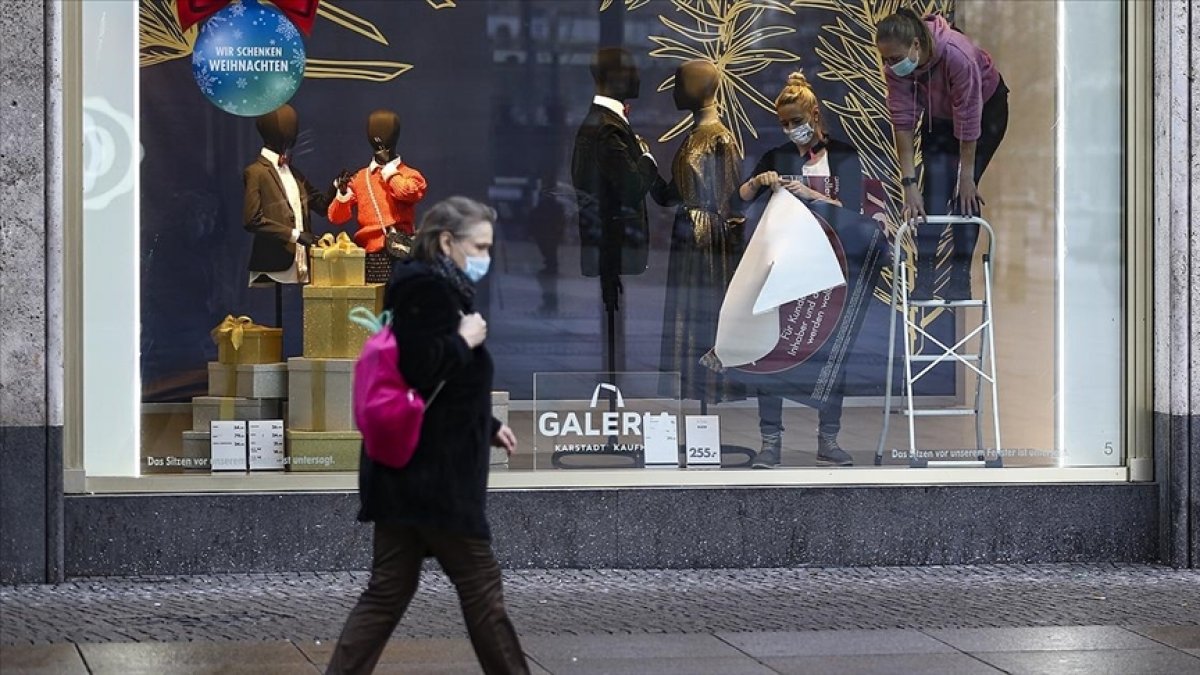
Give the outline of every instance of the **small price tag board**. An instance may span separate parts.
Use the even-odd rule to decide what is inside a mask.
[[[211,439],[211,471],[216,472],[228,471],[243,472],[248,471],[247,446],[247,423],[243,421],[211,421],[210,425]]]
[[[647,468],[663,467],[672,468],[679,468],[679,454],[677,420],[675,415],[668,413],[655,414],[646,412],[643,417],[644,449],[644,463]]]
[[[686,435],[685,455],[687,467],[719,468],[721,464],[721,455],[720,428],[719,417],[715,415],[687,415],[685,419]]]
[[[284,429],[283,420],[264,420],[260,421],[249,421],[248,433],[249,461],[249,470],[254,471],[260,470],[267,471],[275,470],[280,471],[285,469],[285,450]]]

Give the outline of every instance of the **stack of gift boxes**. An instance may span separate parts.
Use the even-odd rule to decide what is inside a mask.
[[[362,437],[354,423],[352,407],[353,366],[370,332],[348,319],[349,311],[356,306],[367,307],[377,314],[383,310],[383,284],[365,284],[365,251],[355,245],[344,233],[335,238],[328,234],[312,250],[311,283],[303,289],[303,356],[287,359],[289,409],[287,423],[288,468],[292,471],[357,471]]]
[[[361,440],[352,416],[353,365],[370,333],[348,319],[349,310],[363,305],[377,314],[382,311],[384,285],[365,283],[365,251],[343,234],[335,238],[329,234],[311,249],[310,284],[303,288],[303,356],[282,360],[282,329],[256,325],[249,317],[227,317],[211,334],[218,347],[218,360],[208,364],[208,395],[192,399],[192,430],[183,433],[183,454],[191,466],[219,470],[357,471]],[[212,432],[211,422],[247,423],[241,437],[247,444],[246,462],[231,463]],[[254,434],[277,434],[283,442],[276,451],[255,451],[265,443]],[[251,423],[274,423],[250,429]]]
[[[256,325],[249,317],[228,317],[211,332],[218,347],[218,360],[208,364],[208,395],[192,399],[192,430],[183,432],[182,457],[191,468],[210,468],[215,471],[282,470],[285,466],[283,449],[270,443],[257,443],[249,450],[239,454],[224,452],[212,453],[212,422],[237,422],[242,423],[276,421],[276,425],[264,424],[262,433],[271,436],[282,417],[286,405],[288,372],[282,357],[282,329]],[[242,439],[247,438],[243,428]]]

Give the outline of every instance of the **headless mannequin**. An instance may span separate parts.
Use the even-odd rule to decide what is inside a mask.
[[[397,147],[401,128],[400,119],[396,113],[386,110],[376,110],[369,115],[368,122],[368,138],[374,151],[373,158],[379,165],[385,165],[397,157]]]
[[[611,372],[621,369],[623,359],[618,359],[617,336],[621,332],[620,297],[623,291],[621,276],[642,274],[646,269],[648,257],[648,225],[644,203],[645,196],[655,184],[661,184],[656,165],[645,142],[633,132],[623,110],[619,112],[611,108],[624,108],[627,100],[639,98],[641,81],[634,60],[627,50],[606,46],[595,53],[591,66],[596,98],[577,135],[572,166],[572,179],[580,199],[580,225],[583,244],[581,264],[585,276],[598,276],[601,281],[601,294],[606,313],[606,367]]]
[[[590,69],[595,86],[595,95],[614,100],[627,107],[627,101],[640,96],[640,76],[632,57],[624,48],[606,47],[597,51]],[[615,311],[619,311],[619,297],[623,291],[620,279],[621,274],[641,274],[645,268],[645,263],[631,260],[630,264],[625,264],[622,247],[624,233],[612,227],[613,223],[601,223],[603,228],[600,256],[600,273],[602,288],[602,298],[606,307],[611,307]],[[643,155],[648,153],[648,148],[640,136],[634,135]],[[639,199],[644,199],[647,190],[641,189]],[[653,172],[657,178],[657,166]]]
[[[291,106],[286,104],[278,109],[260,116],[256,121],[256,127],[263,141],[265,147],[279,154],[285,154],[293,147],[298,136],[298,116]]]
[[[290,105],[285,105],[256,119],[256,127],[263,141],[264,149],[257,161],[244,171],[245,184],[243,222],[246,229],[255,234],[249,267],[252,285],[272,284],[275,289],[276,325],[282,326],[282,284],[298,284],[307,281],[307,254],[304,248],[316,242],[310,226],[309,207],[314,206],[323,211],[332,195],[318,192],[290,162],[288,154],[296,142],[299,130],[297,113]]]
[[[617,323],[620,306],[620,295],[624,292],[619,275],[622,269],[619,233],[606,228],[603,234],[604,239],[601,245],[601,283],[602,301],[606,308],[607,366],[610,373],[617,369]],[[640,77],[630,54],[623,49],[610,47],[598,50],[591,68],[596,95],[611,98],[627,106],[626,101],[638,98],[640,94]],[[620,320],[620,333],[624,335],[624,321]]]
[[[715,327],[725,289],[732,274],[741,233],[735,224],[741,220],[730,212],[729,201],[739,183],[739,168],[732,134],[721,124],[716,99],[720,75],[715,65],[706,60],[692,60],[677,68],[673,96],[677,109],[692,112],[693,125],[673,164],[673,182],[666,195],[654,195],[660,203],[678,205],[668,276],[667,341],[670,348],[664,367],[674,364],[684,375],[684,397],[696,396],[699,400],[702,414],[707,414],[707,403],[737,397],[736,388],[725,382],[723,377],[698,364],[702,355],[693,352],[696,344],[715,342]],[[672,297],[672,288],[688,293]]]
[[[719,73],[714,64],[705,60],[693,60],[685,63],[677,69],[673,91],[674,102],[678,110],[687,110],[693,113],[693,127],[720,121],[716,104],[716,96],[719,80]]]
[[[397,257],[404,255],[403,244],[411,242],[411,236],[415,231],[413,206],[424,197],[427,186],[424,177],[415,169],[404,164],[397,151],[401,127],[399,115],[389,110],[376,110],[367,117],[367,140],[372,149],[372,162],[366,167],[353,174],[343,170],[336,181],[337,199],[329,206],[329,218],[336,226],[348,222],[356,206],[359,227],[354,237],[357,243],[367,250],[367,283],[386,283],[389,277],[392,257],[387,251],[399,246],[394,252]]]
[[[581,269],[584,276],[599,277],[604,314],[604,366],[611,382],[614,374],[624,370],[623,338],[625,317],[620,311],[620,297],[623,292],[621,276],[643,274],[648,264],[649,230],[644,198],[655,185],[664,185],[647,145],[631,128],[625,112],[625,102],[640,95],[640,78],[633,58],[627,51],[612,46],[597,50],[591,65],[595,96],[576,136],[571,171],[578,202],[581,249]],[[608,454],[624,454],[615,450],[616,438],[610,436]],[[610,410],[615,410],[615,399],[610,396]],[[640,464],[640,455],[632,458]]]

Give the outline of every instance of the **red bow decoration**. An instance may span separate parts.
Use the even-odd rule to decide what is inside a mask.
[[[177,0],[176,4],[181,30],[186,31],[192,26],[203,21],[233,2],[233,0]],[[319,0],[272,0],[273,4],[279,8],[305,35],[309,35],[316,18]]]

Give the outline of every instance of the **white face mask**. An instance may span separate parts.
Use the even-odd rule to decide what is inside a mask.
[[[785,130],[785,133],[791,141],[799,145],[806,145],[811,141],[814,136],[814,129],[810,124],[807,123]]]

